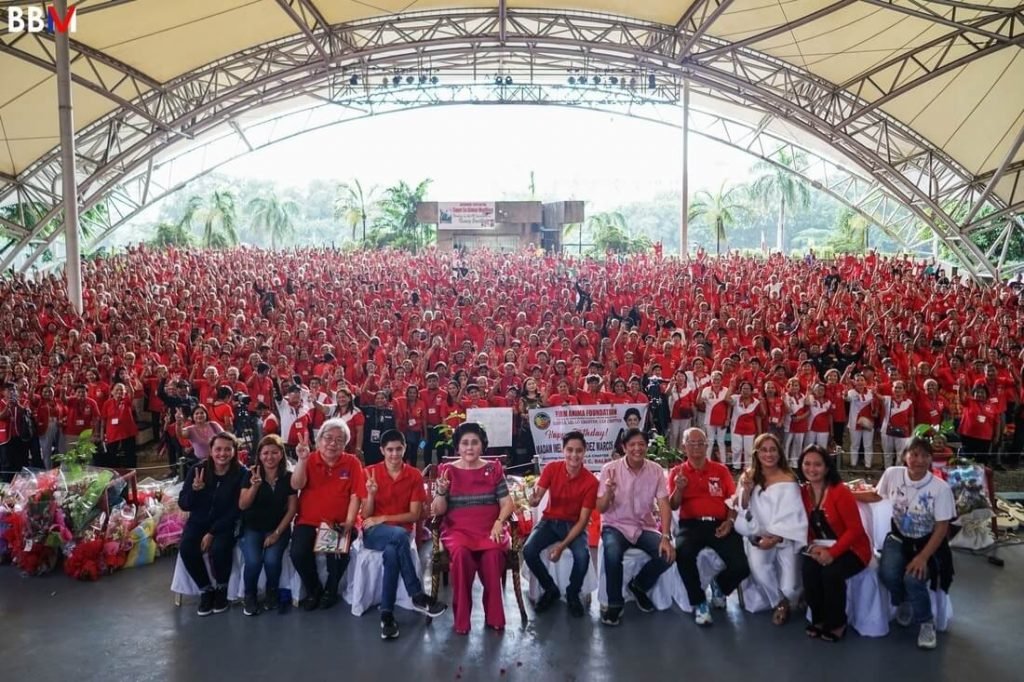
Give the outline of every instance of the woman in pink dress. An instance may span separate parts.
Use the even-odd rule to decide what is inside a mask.
[[[468,422],[460,425],[454,432],[453,441],[459,460],[441,467],[432,509],[433,515],[442,516],[441,541],[450,556],[450,574],[453,591],[452,602],[455,633],[469,634],[472,605],[472,586],[478,572],[483,586],[483,600],[486,626],[495,630],[503,630],[505,625],[501,579],[505,569],[505,557],[511,543],[505,524],[514,509],[502,466],[496,461],[483,460],[482,455],[487,447],[487,437],[479,423]]]

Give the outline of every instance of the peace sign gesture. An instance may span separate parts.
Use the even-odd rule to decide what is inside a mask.
[[[201,465],[195,468],[195,471],[192,486],[193,491],[200,491],[205,487],[204,474],[205,470],[205,466]]]
[[[296,447],[296,456],[301,461],[307,460],[310,454],[309,439],[308,431],[303,430],[300,436],[299,442]]]
[[[258,463],[254,463],[250,470],[250,485],[253,487],[257,487],[261,485],[262,481],[260,471],[260,467]]]
[[[376,474],[374,468],[367,469],[366,485],[366,489],[368,496],[374,496],[378,490],[378,485],[376,481]]]
[[[438,496],[447,496],[450,486],[450,482],[448,470],[446,467],[441,473],[439,477],[435,482],[435,491]]]
[[[605,484],[606,492],[606,496],[613,497],[615,493],[617,486],[615,476],[614,469],[609,469]]]

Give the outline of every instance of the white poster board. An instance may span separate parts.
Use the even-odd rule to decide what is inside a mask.
[[[489,448],[512,447],[512,429],[513,413],[511,407],[497,407],[495,408],[469,408],[466,413],[466,421],[479,423],[483,428],[487,436]]]
[[[625,404],[621,405],[575,405],[543,408],[530,410],[530,426],[534,441],[536,454],[543,465],[562,458],[562,438],[565,433],[576,430],[582,432],[587,442],[587,450],[583,464],[589,469],[595,471],[612,459],[616,438],[628,427],[625,419],[627,412],[634,410],[639,413],[638,425],[642,428],[646,418],[647,404]]]
[[[438,202],[438,230],[458,230],[463,229],[468,230],[491,229],[495,228],[495,202]]]

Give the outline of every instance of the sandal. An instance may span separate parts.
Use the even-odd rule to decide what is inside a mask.
[[[785,599],[777,605],[773,610],[772,621],[775,625],[783,625],[788,621],[790,614],[790,607],[788,601]]]
[[[807,627],[805,631],[807,637],[814,639],[821,637],[823,632],[821,626],[816,625],[812,624]]]
[[[820,638],[822,641],[832,643],[838,643],[844,638],[848,629],[845,625],[839,632],[825,630],[821,631]]]

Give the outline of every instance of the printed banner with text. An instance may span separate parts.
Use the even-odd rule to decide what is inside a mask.
[[[438,202],[438,229],[493,229],[495,225],[495,204],[491,202]]]
[[[565,433],[576,430],[583,433],[587,442],[585,466],[594,472],[611,459],[616,441],[629,426],[643,426],[646,416],[647,404],[627,404],[622,405],[579,405],[534,409],[529,412],[530,423],[536,451],[542,465],[562,459],[562,438]]]

